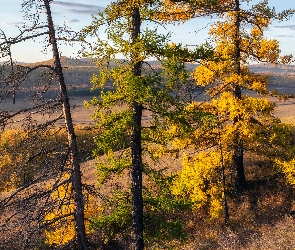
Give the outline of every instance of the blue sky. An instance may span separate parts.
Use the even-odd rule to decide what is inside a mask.
[[[91,15],[96,15],[98,10],[102,10],[111,1],[107,0],[94,1],[92,0],[66,0],[64,1],[54,1],[52,8],[54,22],[60,24],[64,23],[75,30],[79,30],[91,22]],[[203,43],[208,36],[207,35],[209,24],[214,22],[214,20],[208,18],[197,18],[182,25],[168,27],[172,35],[171,40],[177,43],[195,45]],[[23,25],[22,14],[20,11],[22,0],[1,0],[0,17],[0,28],[5,32],[7,36],[15,36],[19,33],[17,26]],[[283,54],[293,54],[295,57],[295,16],[288,21],[279,23],[274,21],[272,25],[265,33],[266,38],[273,38],[278,40]],[[38,40],[21,44],[13,47],[13,54],[15,59],[19,62],[33,62],[46,60],[51,58],[51,51],[43,52],[42,44]],[[269,5],[275,7],[277,11],[291,8],[295,9],[295,0],[269,0]],[[79,49],[78,46],[66,46],[61,48],[62,56],[75,56],[75,52]],[[253,0],[250,4],[256,4],[259,0]],[[164,30],[162,32],[168,32]]]

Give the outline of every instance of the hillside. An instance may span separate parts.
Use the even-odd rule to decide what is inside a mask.
[[[271,78],[271,84],[274,85],[292,86],[295,85],[295,65],[275,65],[268,63],[262,63],[258,64],[249,65],[250,72],[256,73],[269,74]],[[77,71],[82,68],[87,72],[86,68],[90,68],[95,72],[95,63],[90,61],[91,59],[84,58],[78,59],[63,57],[61,57],[61,61],[63,66],[68,70]],[[23,63],[20,65],[27,66],[33,66],[45,64],[53,65],[53,60],[51,60],[33,63]],[[160,63],[157,61],[146,61],[149,66],[157,68],[160,67]],[[188,63],[187,66],[190,70],[193,70],[199,65],[197,64]],[[112,62],[110,65],[113,66]],[[85,77],[86,78],[86,74]]]
[[[279,65],[275,66],[271,64],[263,63],[262,64],[258,64],[252,65],[249,66],[251,72],[266,74],[270,76],[270,81],[269,83],[271,88],[276,88],[281,92],[285,94],[290,93],[294,94],[295,93],[295,89],[293,89],[295,86],[295,65]]]
[[[92,85],[90,82],[92,75],[98,73],[99,69],[91,59],[83,58],[78,59],[63,57],[61,57],[62,66],[64,67],[64,73],[66,82],[71,96],[90,96],[97,95],[100,91],[90,92]],[[272,90],[276,89],[283,94],[295,94],[295,65],[287,65],[283,66],[281,65],[275,66],[271,64],[255,64],[249,66],[251,72],[269,75],[270,79],[269,85]],[[58,92],[59,87],[57,83],[53,78],[49,70],[47,69],[41,68],[30,73],[22,83],[17,88],[17,97],[20,98],[26,97],[35,93],[36,91],[42,93],[46,92],[45,96],[50,97],[55,96]],[[26,67],[34,67],[40,65],[53,65],[53,59],[34,63],[22,63],[19,65]],[[148,71],[150,67],[158,69],[161,67],[160,63],[156,61],[148,61],[146,65]],[[199,65],[197,64],[187,64],[187,68],[192,71]],[[110,67],[114,65],[114,63],[110,63]]]

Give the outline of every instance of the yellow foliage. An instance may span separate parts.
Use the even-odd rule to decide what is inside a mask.
[[[276,143],[276,145],[284,145],[284,138],[287,133],[279,133],[287,130],[271,115],[276,105],[265,98],[253,98],[243,94],[243,89],[254,91],[260,94],[269,94],[267,87],[268,77],[250,72],[248,68],[249,63],[264,61],[274,63],[278,62],[280,52],[277,40],[263,38],[263,32],[270,24],[270,15],[265,7],[265,16],[263,7],[258,11],[254,8],[250,11],[241,10],[224,12],[220,16],[226,20],[217,22],[211,28],[209,32],[211,39],[215,44],[215,59],[201,60],[200,64],[191,75],[197,85],[206,87],[206,94],[210,97],[210,101],[203,103],[194,102],[187,106],[187,110],[193,112],[197,107],[203,111],[214,115],[218,121],[218,125],[206,125],[197,128],[189,139],[191,144],[196,144],[197,156],[188,157],[188,155],[183,156],[183,168],[175,180],[173,190],[174,194],[190,199],[196,209],[207,204],[212,218],[218,217],[222,208],[222,191],[220,172],[221,161],[220,156],[220,146],[222,144],[225,172],[229,173],[234,150],[239,146],[243,145],[243,149],[253,149],[258,151],[261,145],[269,145],[269,143]],[[295,161],[280,163],[282,169],[290,183],[295,183]],[[184,150],[184,142],[174,140],[174,146]],[[248,25],[252,26],[250,30],[246,29]],[[256,12],[253,16],[251,11]]]
[[[45,230],[46,244],[51,245],[57,245],[57,246],[65,244],[69,242],[75,238],[76,234],[74,218],[74,201],[71,195],[72,183],[68,183],[59,186],[56,190],[52,192],[51,196],[53,200],[59,204],[58,208],[53,211],[46,214],[44,221],[45,224],[51,224],[49,229]],[[97,216],[102,213],[103,209],[101,205],[99,205],[93,196],[89,195],[85,200],[84,213],[85,219],[86,233],[90,233],[89,224],[88,218],[91,218]],[[69,178],[69,175],[65,174],[63,178],[65,180]]]
[[[183,198],[187,197],[194,204],[194,208],[199,208],[208,204],[211,219],[219,217],[222,210],[222,200],[221,167],[220,144],[222,145],[223,157],[223,163],[228,173],[231,163],[234,149],[233,140],[237,138],[242,141],[245,147],[249,146],[253,147],[254,143],[260,140],[261,136],[260,132],[261,124],[272,120],[271,113],[276,105],[265,98],[256,98],[245,96],[240,99],[236,98],[233,93],[224,91],[217,98],[203,104],[197,102],[193,102],[185,108],[192,111],[196,108],[203,110],[205,112],[209,112],[217,117],[220,123],[217,127],[200,127],[195,130],[192,137],[188,138],[191,146],[194,142],[199,152],[194,156],[190,157],[186,154],[183,155],[182,164],[183,168],[179,173],[173,184],[173,193]],[[172,144],[180,149],[185,149],[185,140],[174,139]],[[277,133],[273,133],[274,140],[280,140]],[[238,116],[238,121],[234,123],[233,119]]]
[[[213,83],[215,79],[215,75],[214,71],[209,68],[210,67],[202,66],[198,66],[195,71],[192,73],[192,77],[196,80],[198,85],[202,86],[206,86],[211,83]]]
[[[218,217],[222,208],[222,189],[220,179],[220,173],[221,161],[219,152],[218,151],[202,152],[196,156],[191,158],[186,154],[183,155],[182,162],[183,167],[174,181],[172,188],[172,191],[174,195],[185,197],[188,197],[193,204],[195,209],[199,208],[209,203],[210,209],[210,215],[212,219]],[[229,164],[229,154],[225,152],[224,158],[225,163]]]
[[[154,18],[161,21],[168,22],[183,21],[183,22],[188,20],[192,18],[194,14],[193,10],[189,4],[184,2],[177,2],[170,0],[164,0],[164,5],[162,9],[154,13]]]
[[[52,224],[53,230],[46,230],[45,233],[46,239],[46,243],[50,245],[61,245],[66,243],[74,239],[75,235],[75,227],[73,214],[74,210],[74,204],[72,199],[70,199],[71,189],[71,184],[65,184],[58,187],[51,195],[53,200],[57,201],[61,204],[58,209],[54,211],[47,214],[44,219],[46,223],[50,223],[53,220],[57,219],[57,221]],[[64,177],[66,179],[70,177],[66,174]]]
[[[245,67],[248,63],[254,60],[259,61],[264,61],[276,63],[279,58],[280,52],[278,42],[273,39],[268,40],[263,37],[263,30],[269,25],[270,21],[269,17],[264,17],[260,15],[255,16],[255,23],[248,34],[243,28],[243,20],[240,27],[235,26],[238,16],[245,18],[250,20],[247,13],[242,11],[238,12],[230,11],[225,14],[225,21],[223,22],[219,21],[211,27],[209,34],[211,35],[216,45],[215,50],[215,56],[217,60],[208,61],[202,60],[200,65],[191,76],[197,81],[197,85],[204,86],[212,85],[208,90],[209,96],[214,97],[220,92],[225,91],[233,91],[233,87],[236,86],[256,91],[260,93],[267,93],[266,82],[267,84],[267,79],[256,74],[250,74],[249,70]],[[235,58],[238,49],[240,52],[240,58]],[[241,72],[238,71],[237,64],[241,68]],[[239,47],[237,48],[237,43]]]
[[[278,159],[276,160],[276,164],[281,170],[283,172],[288,183],[292,185],[295,185],[295,159],[289,160],[291,161],[282,161]]]
[[[0,172],[1,176],[0,181],[0,190],[8,190],[19,187],[19,186],[24,184],[26,178],[33,179],[35,174],[52,158],[52,168],[55,164],[60,165],[60,159],[55,157],[55,153],[50,150],[58,145],[59,150],[67,150],[67,135],[65,129],[50,129],[41,132],[37,130],[6,129],[0,135]],[[75,129],[79,151],[79,155],[82,159],[90,156],[93,148],[94,148],[93,138],[95,131],[78,125]],[[47,150],[52,153],[46,153]]]

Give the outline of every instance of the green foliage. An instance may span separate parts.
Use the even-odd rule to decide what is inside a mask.
[[[91,230],[98,230],[104,242],[107,243],[119,234],[123,237],[127,237],[132,223],[131,212],[131,208],[130,204],[126,203],[126,199],[128,199],[129,195],[128,193],[116,192],[112,200],[110,200],[104,204],[102,214],[98,217],[90,219],[90,226],[89,226]]]
[[[185,211],[190,211],[190,206],[189,201],[178,199],[172,194],[170,189],[174,176],[165,177],[161,172],[150,169],[148,175],[150,178],[150,184],[145,189],[143,196],[145,206],[144,211],[144,233],[145,237],[148,242],[157,242],[161,244],[168,240],[185,240],[187,236],[184,228],[185,224],[178,217],[178,213],[182,213]],[[130,192],[114,191],[113,189],[113,195],[104,202],[101,215],[90,219],[90,230],[97,230],[106,244],[119,236],[123,238],[128,238],[130,234],[132,222],[131,213],[130,196]]]
[[[169,35],[159,35],[156,28],[151,29],[147,28],[140,30],[140,34],[135,40],[131,33],[133,27],[131,16],[134,8],[138,3],[142,22],[153,20],[161,2],[140,2],[118,1],[111,4],[93,20],[92,24],[84,29],[84,36],[97,34],[102,28],[108,36],[108,42],[97,38],[95,50],[84,54],[94,58],[100,70],[98,74],[94,74],[91,80],[93,87],[101,90],[100,96],[87,103],[86,106],[95,108],[94,119],[99,132],[95,140],[96,148],[94,154],[97,158],[97,172],[99,185],[101,189],[105,183],[118,181],[118,176],[126,174],[125,170],[131,167],[130,141],[135,124],[134,118],[135,112],[132,108],[134,103],[140,105],[148,119],[142,121],[141,131],[142,147],[145,165],[149,157],[156,161],[168,152],[173,152],[174,148],[171,142],[174,137],[182,137],[184,133],[192,133],[194,128],[204,121],[208,121],[209,112],[200,112],[196,109],[192,111],[186,108],[189,99],[186,90],[190,80],[190,75],[185,63],[194,62],[202,58],[212,57],[214,50],[207,44],[199,46],[192,50],[180,44],[176,45],[169,40]],[[176,200],[170,189],[173,177],[166,177],[161,173],[145,167],[143,202],[146,226],[145,231],[145,237],[150,240],[161,241],[165,239],[185,239],[182,222],[176,218],[176,213],[183,209],[190,209],[190,203],[180,198]],[[113,194],[110,199],[103,214],[99,217],[92,220],[92,227],[102,233],[105,243],[119,234],[129,233],[131,222],[131,216],[130,197],[123,198]],[[160,69],[149,64],[148,59],[152,57],[156,58],[160,64]],[[118,54],[124,56],[125,60],[116,60]],[[140,66],[140,73],[134,73],[136,66]]]
[[[190,210],[191,204],[189,200],[185,199],[179,199],[179,197],[175,196],[172,191],[175,178],[178,176],[172,175],[165,176],[163,172],[167,169],[162,169],[157,171],[151,168],[146,168],[145,171],[149,179],[148,184],[144,191],[144,201],[145,199],[147,209],[151,211],[163,212],[168,214],[181,211]]]
[[[117,174],[120,175],[126,169],[130,168],[131,164],[131,159],[129,150],[126,150],[121,153],[116,155],[113,151],[110,150],[106,155],[105,153],[105,159],[102,159],[96,164],[97,168],[98,183],[101,185],[107,181],[111,178],[113,174]]]
[[[145,214],[144,222],[145,228],[145,236],[147,241],[150,242],[159,242],[163,244],[165,241],[178,240],[185,241],[187,238],[187,234],[183,228],[186,225],[179,219],[165,219],[165,215],[163,214],[158,214],[154,212],[150,212]]]
[[[134,42],[131,38],[131,11],[130,6],[124,1],[118,1],[111,4],[93,20],[92,24],[84,29],[84,36],[96,34],[102,28],[110,40],[106,41],[97,38],[95,50],[84,54],[93,57],[100,69],[99,74],[94,74],[91,80],[93,87],[101,89],[100,96],[87,103],[87,107],[95,107],[94,119],[99,132],[95,140],[97,148],[94,152],[95,156],[99,157],[102,151],[106,155],[105,159],[97,163],[100,183],[106,181],[112,172],[121,173],[131,161],[129,151],[132,129],[134,125],[134,112],[131,108],[133,101],[143,106],[144,111],[152,117],[147,125],[142,127],[143,148],[150,152],[148,148],[155,147],[157,143],[162,149],[168,143],[172,135],[164,131],[173,124],[180,126],[185,130],[191,129],[188,119],[196,124],[205,115],[184,109],[187,98],[183,91],[190,78],[185,62],[192,61],[212,55],[213,49],[208,45],[204,45],[191,50],[181,45],[171,44],[168,36],[158,34],[156,28],[151,29],[147,28],[142,30],[139,37]],[[143,22],[147,20],[153,20],[153,16],[160,3],[156,2],[152,4],[143,1],[140,5],[140,14]],[[161,65],[161,70],[151,67],[146,60],[151,57],[156,57]],[[136,76],[133,71],[134,65],[141,64],[141,76]],[[114,57],[118,54],[122,54],[127,60],[118,60]]]

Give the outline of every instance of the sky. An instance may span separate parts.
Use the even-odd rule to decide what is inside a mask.
[[[77,31],[90,24],[92,19],[92,15],[96,15],[99,9],[101,12],[110,2],[110,0],[102,0],[98,1],[88,0],[67,0],[63,1],[55,1],[52,5],[52,11],[54,22],[60,25],[66,24],[72,29]],[[209,26],[217,20],[208,18],[196,18],[180,25],[170,25],[166,29],[159,29],[164,33],[171,32],[171,41],[177,43],[181,43],[185,45],[195,45],[202,44],[208,36],[208,32]],[[22,0],[1,0],[0,17],[0,29],[4,32],[7,37],[13,37],[19,34],[19,27],[23,26],[23,21],[21,9]],[[289,20],[279,23],[274,21],[270,27],[265,33],[265,37],[278,40],[280,44],[280,48],[283,54],[293,54],[295,57],[295,16]],[[23,43],[19,45],[13,46],[13,59],[19,62],[34,62],[47,60],[52,57],[50,50],[44,51],[42,41],[38,40]],[[269,0],[269,6],[274,6],[278,12],[290,8],[295,9],[295,0]],[[62,52],[62,56],[75,57],[76,53],[79,49],[79,45],[69,46],[59,45]],[[249,5],[257,4],[260,0],[252,0]],[[102,32],[101,36],[106,35]],[[0,62],[4,60],[0,58]]]

